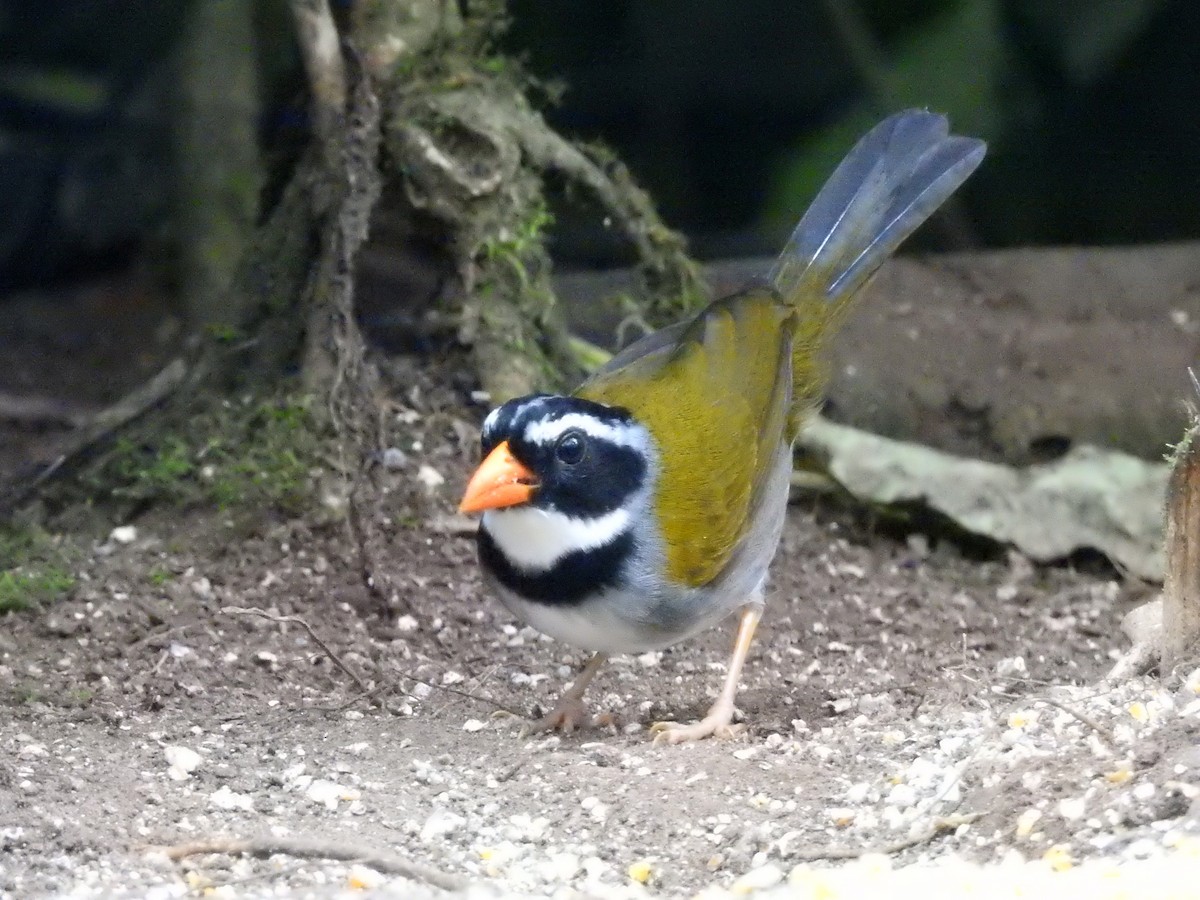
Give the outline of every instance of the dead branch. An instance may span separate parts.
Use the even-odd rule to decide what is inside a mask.
[[[0,419],[23,424],[79,427],[86,424],[92,415],[88,411],[54,398],[14,394],[0,391]]]
[[[791,858],[806,862],[829,860],[853,860],[869,855],[879,854],[888,856],[897,854],[930,841],[942,833],[976,821],[980,817],[980,813],[935,817],[928,827],[909,837],[879,846],[858,848],[842,847],[815,848],[790,854]]]
[[[318,636],[312,626],[303,619],[296,616],[282,616],[273,614],[256,607],[247,608],[237,607],[223,607],[220,612],[232,615],[250,615],[260,617],[281,624],[296,624],[303,628],[309,636],[336,666],[353,681],[358,688],[365,693],[369,693],[372,689]]]
[[[366,850],[359,845],[344,844],[304,838],[262,837],[244,839],[230,838],[226,839],[216,838],[165,846],[157,848],[170,859],[177,862],[192,856],[207,854],[241,854],[263,859],[275,855],[285,855],[305,859],[326,859],[358,863],[386,874],[394,875],[425,883],[450,891],[463,890],[470,882],[464,877],[415,863],[395,854]]]
[[[291,0],[290,4],[312,96],[313,119],[316,133],[325,150],[330,168],[336,166],[338,158],[339,131],[345,112],[347,97],[347,78],[339,34],[327,0]]]
[[[1092,718],[1062,702],[1046,697],[1035,697],[1033,702],[1040,702],[1053,707],[1071,716],[1090,729],[1111,749],[1116,749],[1117,743],[1115,736],[1110,729],[1103,726]]]
[[[692,311],[708,298],[708,288],[697,266],[687,258],[684,238],[661,220],[649,195],[636,184],[625,166],[601,148],[581,149],[552,130],[538,112],[528,109],[518,122],[517,136],[534,165],[543,170],[556,172],[588,190],[624,232],[637,251],[639,272],[649,293],[647,315],[655,327],[670,324]]]
[[[380,105],[364,73],[360,72],[354,86],[351,108],[344,132],[339,138],[336,166],[326,173],[333,195],[321,233],[321,245],[314,273],[305,291],[307,333],[303,365],[306,388],[326,397],[330,423],[339,437],[358,437],[360,446],[375,446],[379,440],[347,432],[355,426],[374,431],[377,417],[368,423],[361,420],[374,388],[373,370],[364,361],[365,345],[356,323],[354,301],[354,272],[356,255],[368,236],[370,216],[383,186],[378,164],[380,141]]]
[[[188,379],[188,367],[182,359],[175,359],[147,382],[94,415],[56,458],[26,483],[10,488],[7,496],[0,495],[0,514],[11,512],[58,472],[75,461],[94,446],[169,397]]]
[[[522,714],[517,712],[497,701],[484,697],[447,685],[438,684],[411,674],[403,670],[398,670],[398,676],[425,685],[433,689],[456,695],[465,699],[485,704],[496,710],[517,718],[527,718]]]

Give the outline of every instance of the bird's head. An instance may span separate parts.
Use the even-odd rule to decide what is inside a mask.
[[[621,509],[646,486],[654,455],[649,433],[624,410],[573,397],[536,394],[511,400],[491,412],[484,422],[481,437],[482,462],[470,480],[459,508],[463,513],[529,507],[558,513],[577,519],[595,519]]]

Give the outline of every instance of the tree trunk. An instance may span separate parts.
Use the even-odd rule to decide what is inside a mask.
[[[253,3],[249,0],[195,0],[190,5],[178,58],[178,109],[175,119],[175,152],[178,189],[176,214],[181,305],[192,328],[225,331],[241,325],[245,310],[245,295],[230,290],[241,257],[252,238],[262,180],[257,134],[259,92],[253,30]]]
[[[1165,674],[1176,665],[1190,660],[1200,646],[1200,421],[1196,421],[1178,446],[1168,488],[1165,535],[1166,567],[1163,600],[1163,639],[1161,669]]]

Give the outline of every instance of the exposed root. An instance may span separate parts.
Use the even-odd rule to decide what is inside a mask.
[[[550,263],[542,234],[548,223],[541,177],[551,173],[586,190],[638,253],[644,300],[629,311],[654,328],[675,320],[707,299],[707,289],[696,266],[687,257],[682,237],[663,224],[646,193],[636,186],[626,168],[600,148],[581,149],[553,131],[524,95],[520,84],[500,79],[465,78],[448,91],[452,78],[442,78],[437,91],[415,91],[399,97],[387,112],[385,127],[390,161],[412,205],[446,225],[467,296],[458,314],[461,339],[471,346],[478,375],[495,403],[532,390],[560,388],[577,380],[593,360],[582,356],[565,329],[550,283]]]
[[[289,0],[312,97],[312,108],[316,134],[325,151],[327,165],[332,169],[338,165],[339,133],[348,96],[346,71],[338,31],[327,0]]]

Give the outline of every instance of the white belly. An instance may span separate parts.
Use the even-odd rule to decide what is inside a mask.
[[[612,590],[578,604],[559,605],[530,601],[495,582],[493,590],[508,609],[521,620],[543,634],[581,649],[609,654],[638,653],[670,646],[716,624],[749,598],[744,597],[733,603],[726,603],[706,592],[694,592],[686,612],[673,610],[665,616],[662,609],[650,603],[644,594]]]
[[[781,447],[764,491],[765,502],[753,512],[750,531],[721,574],[710,584],[697,588],[677,588],[664,585],[661,579],[661,556],[643,552],[624,573],[628,583],[624,588],[611,588],[577,604],[555,604],[528,600],[488,576],[492,589],[511,612],[534,629],[578,648],[610,654],[637,653],[669,646],[713,626],[748,603],[762,603],[765,578],[783,529],[791,464],[790,447]]]

